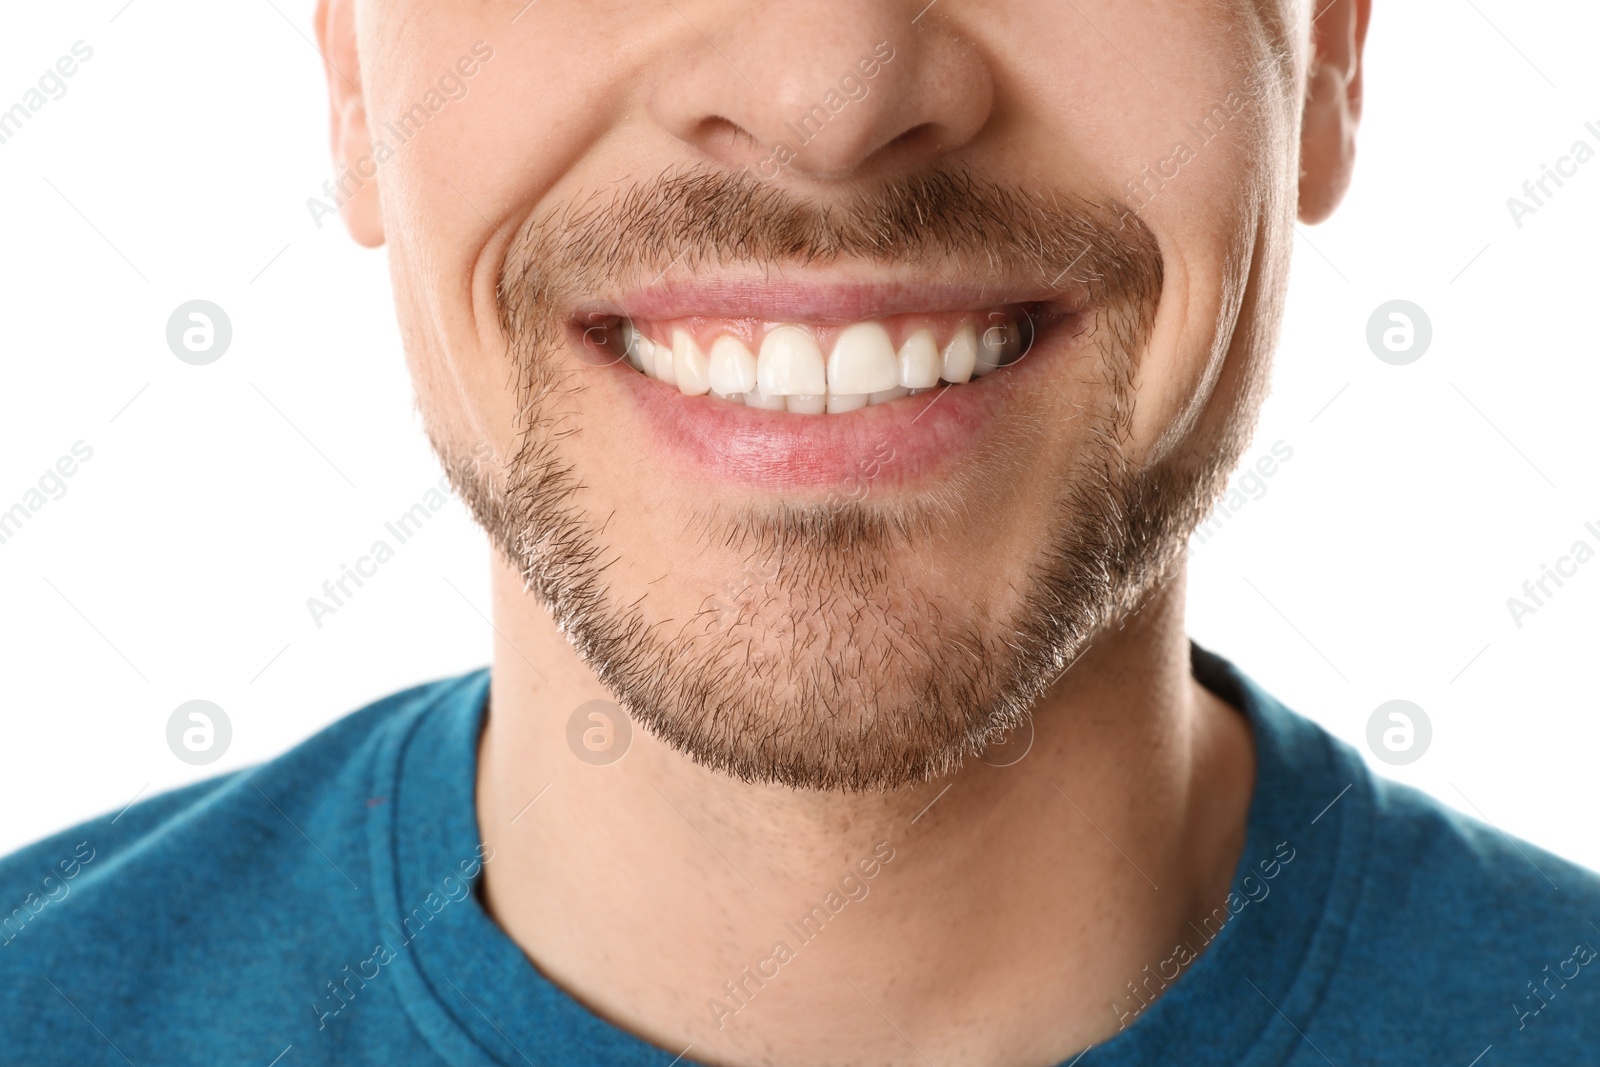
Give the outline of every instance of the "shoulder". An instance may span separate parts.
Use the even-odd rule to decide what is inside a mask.
[[[323,797],[341,802],[355,792],[380,747],[402,735],[412,720],[444,694],[474,677],[437,681],[393,694],[346,716],[267,763],[218,776],[139,801],[121,812],[108,813],[36,842],[0,860],[0,903],[28,889],[35,874],[59,867],[56,854],[72,854],[80,841],[90,840],[95,859],[82,858],[80,869],[69,876],[60,870],[58,876],[70,880],[65,891],[81,893],[108,880],[134,877],[146,856],[185,849],[225,821],[237,832],[240,820],[258,814],[257,805],[271,815],[275,799],[303,811]],[[186,870],[218,862],[222,859],[215,852],[186,857]],[[109,856],[93,846],[95,840],[116,845]]]
[[[1374,778],[1370,853],[1366,872],[1363,922],[1392,936],[1402,935],[1401,922],[1417,929],[1407,942],[1422,936],[1453,938],[1455,946],[1543,945],[1547,952],[1568,951],[1577,941],[1600,940],[1600,932],[1590,922],[1600,918],[1600,875],[1447,806],[1415,789],[1381,778]],[[1600,994],[1600,973],[1596,974],[1596,992]]]
[[[1228,662],[1196,648],[1196,675],[1251,718],[1258,746],[1258,783],[1253,805],[1308,858],[1296,861],[1302,874],[1314,871],[1320,884],[1292,896],[1317,934],[1299,983],[1297,1035],[1338,1062],[1470,1064],[1492,1045],[1483,1065],[1589,1062],[1600,1033],[1600,875],[1496,828],[1463,796],[1466,811],[1372,772],[1357,750],[1281,704]],[[1281,929],[1263,941],[1261,951],[1290,951],[1293,922],[1281,904],[1271,915]],[[1322,1062],[1308,1047],[1294,1062]]]
[[[1384,1047],[1399,1062],[1424,1062],[1440,1054],[1440,1041],[1458,1042],[1467,1062],[1492,1044],[1497,1063],[1577,1062],[1600,1034],[1600,876],[1409,787],[1373,775],[1365,780],[1370,798],[1357,900],[1346,931],[1336,978],[1329,987],[1318,1018],[1336,1020],[1360,1048]]]
[[[398,692],[347,716],[270,762],[162,794],[48,837],[0,860],[0,1046],[15,1054],[33,1050],[41,1062],[86,1062],[107,1052],[103,1038],[139,1063],[236,1050],[267,1063],[281,1048],[264,1013],[223,1008],[267,1007],[279,991],[288,991],[298,1012],[315,997],[327,965],[343,942],[370,949],[371,862],[369,812],[389,799],[378,791],[388,750],[399,751],[423,714],[464,693],[481,690],[485,674],[479,672]]]

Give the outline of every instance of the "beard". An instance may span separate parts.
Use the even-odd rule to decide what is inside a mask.
[[[537,214],[525,223],[506,253],[497,294],[519,401],[516,453],[502,468],[479,461],[434,431],[429,436],[462,500],[589,667],[640,726],[698,763],[746,781],[834,791],[892,790],[947,774],[1028,719],[1036,702],[1099,634],[1134,611],[1182,558],[1184,542],[1218,495],[1237,454],[1167,459],[1137,470],[1125,458],[1136,376],[1160,295],[1163,263],[1154,237],[1138,216],[1119,206],[998,186],[962,172],[935,171],[885,186],[844,206],[815,204],[746,176],[690,170]],[[586,432],[573,403],[583,390],[568,341],[571,310],[594,294],[666,273],[725,264],[822,264],[862,259],[886,265],[940,263],[950,274],[1058,287],[1069,278],[1090,296],[1070,408],[1012,418],[936,486],[921,492],[727,507],[712,502],[690,505],[672,550],[682,559],[697,549],[725,579],[702,588],[683,578],[629,586],[615,578],[620,553],[607,539],[617,514],[598,514],[570,441]],[[1039,534],[1007,560],[983,560],[1004,574],[976,595],[931,583],[920,558],[949,558],[975,526],[1002,524],[1023,511]],[[1041,445],[1053,442],[1060,454],[1038,478]],[[1047,435],[1073,424],[1071,447]]]

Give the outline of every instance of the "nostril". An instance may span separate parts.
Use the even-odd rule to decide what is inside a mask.
[[[904,131],[882,146],[878,151],[887,155],[906,150],[918,150],[931,151],[941,149],[939,124],[930,122],[920,124]]]
[[[721,116],[709,116],[698,123],[694,132],[695,139],[703,146],[718,145],[734,148],[757,145],[755,139],[739,124]]]

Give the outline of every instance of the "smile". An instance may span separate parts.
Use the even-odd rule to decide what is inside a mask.
[[[1082,354],[1098,306],[1078,282],[1063,288],[995,284],[956,286],[868,277],[849,267],[822,278],[794,279],[742,273],[710,275],[593,300],[572,310],[567,329],[573,357],[597,375],[585,378],[623,406],[604,405],[597,421],[611,436],[643,431],[651,442],[651,462],[661,473],[699,483],[709,490],[837,493],[871,469],[873,493],[922,492],[936,479],[972,476],[974,459],[992,462],[1034,423],[1013,417],[1033,411],[1041,384]],[[891,464],[876,459],[893,451]]]
[[[941,386],[965,384],[1020,361],[1031,349],[1036,336],[1035,317],[1025,305],[976,312],[902,315],[827,326],[771,321],[694,318],[652,320],[615,316],[590,324],[583,336],[589,359],[623,362],[646,376],[676,388],[681,393],[759,409],[807,415],[841,414],[883,404]]]

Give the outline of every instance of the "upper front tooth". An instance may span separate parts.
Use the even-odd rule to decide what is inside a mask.
[[[838,394],[868,394],[897,386],[899,373],[894,347],[887,330],[878,322],[863,322],[846,327],[839,335],[827,364],[828,391]]]
[[[852,410],[864,403],[882,403],[911,391],[920,392],[945,382],[960,383],[991,372],[1020,355],[1021,330],[1015,322],[1000,322],[981,331],[974,322],[962,325],[941,353],[931,329],[917,328],[896,353],[888,330],[879,322],[860,322],[842,329],[826,361],[811,331],[795,325],[778,325],[768,331],[757,356],[737,336],[719,335],[707,353],[686,329],[673,329],[671,346],[647,338],[630,320],[621,323],[620,338],[627,360],[641,371],[694,396],[710,392],[720,397],[740,397],[750,406],[811,412]]]
[[[932,331],[925,328],[916,331],[901,348],[898,357],[898,385],[907,388],[928,388],[937,384],[942,373],[941,357]]]
[[[723,394],[747,393],[757,386],[757,359],[738,338],[728,335],[722,335],[711,345],[709,360],[710,387],[713,391]]]
[[[975,327],[969,323],[962,326],[943,351],[941,375],[945,381],[953,383],[964,383],[972,377],[977,357],[977,341]]]
[[[691,335],[686,330],[678,329],[673,332],[673,367],[677,385],[682,393],[690,395],[701,395],[711,390],[707,358]]]
[[[770,330],[763,341],[758,359],[757,378],[760,391],[764,396],[771,397],[798,395],[825,396],[828,390],[824,363],[819,347],[810,333],[798,327],[786,325]]]

